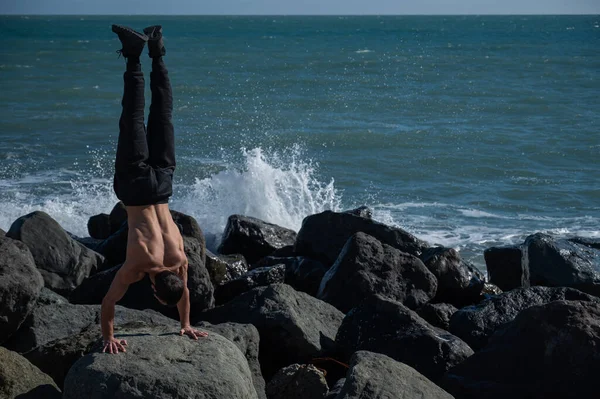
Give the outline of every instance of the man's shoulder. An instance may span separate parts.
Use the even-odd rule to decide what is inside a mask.
[[[148,272],[143,270],[142,271],[142,267],[132,262],[128,262],[126,261],[121,267],[117,273],[116,277],[120,279],[124,283],[131,284],[141,280],[144,276],[144,274]]]

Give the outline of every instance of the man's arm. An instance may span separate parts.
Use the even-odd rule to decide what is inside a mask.
[[[102,302],[101,309],[101,325],[104,347],[102,352],[117,353],[120,351],[126,352],[124,346],[128,345],[125,340],[116,340],[113,335],[114,331],[114,324],[115,306],[118,301],[123,297],[132,281],[127,277],[130,273],[125,263],[118,271],[112,282],[110,287]]]
[[[184,265],[180,269],[179,275],[182,279],[184,284],[184,291],[182,296],[180,300],[177,305],[178,313],[179,313],[181,326],[180,335],[186,335],[196,340],[200,337],[204,337],[208,336],[208,333],[199,331],[192,328],[190,324],[189,316],[190,312],[190,307],[189,290],[187,286],[187,273],[188,265],[187,260]]]

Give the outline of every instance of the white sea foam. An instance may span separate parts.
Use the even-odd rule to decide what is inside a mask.
[[[360,54],[366,53],[370,53],[374,51],[367,49],[363,49],[355,51],[355,53]]]

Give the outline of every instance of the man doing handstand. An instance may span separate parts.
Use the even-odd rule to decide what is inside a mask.
[[[122,112],[119,123],[119,135],[115,166],[114,187],[116,195],[126,206],[129,227],[126,260],[117,273],[101,305],[101,325],[104,342],[103,352],[116,353],[125,352],[126,340],[115,339],[113,332],[115,305],[125,294],[129,285],[141,280],[148,273],[157,300],[165,306],[177,306],[181,324],[180,334],[195,339],[209,335],[191,328],[189,320],[190,303],[187,285],[187,270],[188,264],[184,249],[182,236],[169,211],[168,200],[172,193],[172,179],[175,168],[174,131],[171,120],[172,112],[172,92],[167,70],[163,60],[165,53],[161,26],[152,26],[144,29],[144,35],[126,27],[113,25],[112,29],[119,37],[123,47],[119,52],[127,61],[122,102]],[[144,78],[141,69],[140,56],[146,43],[152,60],[152,71],[150,77],[152,96],[147,129],[144,125]]]

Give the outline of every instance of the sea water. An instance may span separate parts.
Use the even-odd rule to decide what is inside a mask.
[[[540,231],[559,236],[600,237],[600,16],[515,16],[221,17],[181,16],[177,17],[6,16],[0,18],[0,226],[6,230],[16,218],[35,210],[46,211],[70,232],[85,237],[88,217],[110,210],[117,200],[111,188],[125,63],[115,52],[120,46],[110,24],[126,24],[140,30],[151,24],[163,24],[174,101],[174,119],[178,165],[171,207],[195,216],[215,246],[230,214],[241,213],[298,230],[305,216],[328,209],[343,210],[365,204],[373,208],[375,220],[402,227],[430,243],[452,247],[483,268],[482,252],[487,247],[521,242],[527,235]],[[144,54],[142,62],[148,84],[151,63]]]

